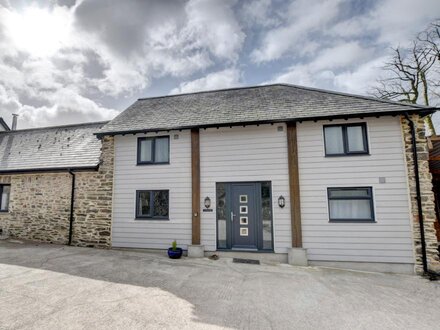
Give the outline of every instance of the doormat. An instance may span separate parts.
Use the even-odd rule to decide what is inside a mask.
[[[256,264],[259,265],[260,263],[260,261],[258,260],[249,259],[233,258],[233,262],[236,263],[252,264]]]

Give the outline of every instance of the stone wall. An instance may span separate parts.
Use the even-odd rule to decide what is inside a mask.
[[[418,157],[419,172],[422,206],[424,221],[428,268],[434,271],[440,271],[440,262],[437,248],[438,244],[434,224],[436,219],[434,194],[432,188],[432,177],[429,168],[429,151],[426,137],[425,135],[424,120],[417,115],[412,115],[411,118],[415,124],[416,132],[416,142]],[[423,272],[421,242],[415,183],[414,167],[414,163],[412,151],[412,139],[409,125],[407,120],[402,116],[401,120],[403,133],[406,160],[408,171],[408,179],[410,194],[414,244],[416,263],[416,272],[419,273]]]
[[[49,173],[45,174],[31,174],[13,175],[6,177],[1,177],[2,182],[8,181],[11,185],[11,192],[9,206],[9,212],[0,214],[0,227],[12,237],[23,238],[31,240],[63,244],[67,242],[69,221],[70,189],[70,175],[65,173]]]
[[[52,173],[14,174],[15,175],[0,176],[0,183],[11,183],[11,193],[8,212],[0,213],[0,228],[12,237],[59,244],[68,244],[69,231],[72,176],[67,172]],[[74,219],[72,245],[82,246],[111,247],[111,221],[114,153],[113,138],[107,137],[102,140],[102,153],[98,171],[80,172],[75,172],[76,179],[75,188]]]
[[[111,247],[111,221],[113,185],[114,151],[113,137],[104,137],[102,140],[102,149],[100,165],[98,172],[78,173],[76,179],[75,204],[73,236],[72,245],[82,246]]]

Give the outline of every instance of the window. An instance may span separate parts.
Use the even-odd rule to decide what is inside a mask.
[[[164,136],[162,137],[152,137],[138,138],[137,164],[169,164],[169,136]]]
[[[368,147],[366,127],[366,123],[358,123],[354,124],[334,125],[324,126],[324,130],[325,152],[326,156],[336,156],[351,155],[368,154]]]
[[[136,219],[169,219],[169,190],[145,190],[141,191],[136,191]]]
[[[374,212],[372,191],[372,187],[357,187],[355,188],[328,188],[329,218],[330,221],[347,221],[374,222]]]
[[[7,212],[8,210],[10,195],[10,185],[0,185],[0,212]]]

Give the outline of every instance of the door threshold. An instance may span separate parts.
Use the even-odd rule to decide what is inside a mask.
[[[218,251],[207,252],[204,254],[208,257],[214,254],[221,258],[232,258],[251,259],[255,259],[259,260],[262,264],[268,264],[287,263],[287,253],[274,253],[274,251],[250,251],[216,250]]]

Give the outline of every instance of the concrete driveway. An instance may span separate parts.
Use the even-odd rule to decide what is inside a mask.
[[[440,329],[440,282],[433,282],[414,276],[356,272],[319,268],[299,268],[286,265],[257,265],[235,264],[228,257],[215,261],[207,259],[195,260],[185,259],[173,261],[160,254],[135,251],[102,250],[51,245],[7,242],[1,241],[0,246],[0,329],[159,329],[163,328],[186,329],[232,328],[239,329]]]

